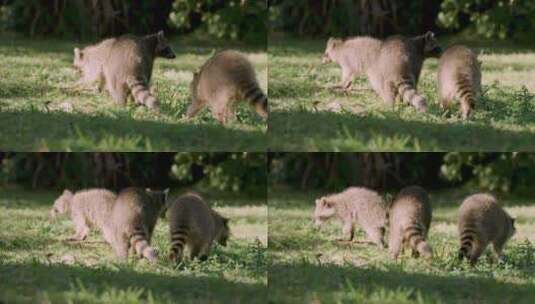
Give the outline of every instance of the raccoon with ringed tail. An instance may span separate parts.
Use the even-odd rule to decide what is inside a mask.
[[[171,59],[176,57],[162,31],[155,34],[139,37],[132,35],[125,35],[115,38],[107,39],[98,44],[82,49],[75,49],[74,66],[83,73],[82,82],[104,82],[107,89],[115,102],[124,106],[130,95],[136,103],[144,105],[152,109],[157,109],[160,105],[149,88],[155,57],[161,57]]]
[[[459,213],[458,230],[460,239],[459,260],[466,258],[470,261],[470,266],[475,266],[479,258],[486,248],[489,243],[492,243],[494,251],[499,258],[502,258],[502,253],[504,245],[516,232],[515,221],[510,215],[499,206],[495,197],[486,193],[479,193],[467,197],[460,206]]]
[[[168,215],[170,226],[171,247],[169,257],[174,263],[181,263],[183,256],[185,247],[188,248],[191,259],[198,258],[201,260],[206,260],[210,252],[213,242],[217,242],[225,247],[230,236],[229,220],[210,208],[201,196],[195,193],[188,193],[168,203]]]
[[[192,100],[186,114],[188,118],[194,117],[200,110],[206,106],[210,107],[213,117],[223,124],[235,119],[235,111],[234,107],[236,102],[244,99],[248,101],[255,110],[258,115],[265,119],[268,117],[268,99],[261,89],[258,83],[253,66],[246,56],[236,51],[228,50],[216,54],[207,61],[201,68],[199,72],[194,73],[193,79],[190,85],[190,91]]]
[[[317,229],[326,221],[332,218],[337,218],[342,222],[343,226],[342,231],[345,239],[351,241],[354,236],[354,225],[357,224],[366,232],[368,239],[381,248],[384,248],[384,239],[386,216],[385,206],[382,198],[374,191],[365,188],[357,187],[351,187],[342,192],[326,196],[316,199],[315,203],[314,220]]]
[[[349,88],[354,74],[366,73],[370,84],[376,93],[389,105],[393,106],[397,97],[413,106],[419,111],[423,112],[427,111],[427,104],[425,98],[415,92],[424,59],[431,57],[437,57],[442,51],[432,32],[427,32],[426,34],[410,38],[399,36],[392,36],[382,41],[368,37],[357,37],[342,41],[338,39],[329,39],[322,62],[326,63],[332,61],[337,62],[342,68],[342,81],[340,86],[345,89]]]
[[[438,69],[438,87],[440,103],[445,110],[454,100],[458,100],[461,106],[462,117],[466,120],[472,115],[475,104],[481,93],[481,73],[480,69],[481,65],[477,58],[477,54],[466,46],[460,45],[456,45],[447,49],[440,58]]]
[[[427,242],[427,238],[432,218],[432,209],[429,197],[427,193],[422,187],[416,186],[410,186],[402,189],[394,199],[389,210],[389,252],[392,259],[396,260],[402,250],[406,247],[411,248],[413,257],[423,256],[427,258],[432,257],[432,250]]]
[[[107,231],[108,237],[113,240],[112,245],[116,254],[119,258],[124,260],[128,258],[128,254],[130,247],[139,257],[143,257],[152,262],[157,261],[157,252],[150,244],[153,231],[157,221],[165,207],[169,189],[161,191],[157,191],[149,189],[141,189],[131,187],[123,190],[118,194],[117,199],[112,211],[111,216],[108,220]]]

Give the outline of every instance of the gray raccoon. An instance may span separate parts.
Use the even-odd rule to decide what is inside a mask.
[[[477,54],[467,47],[462,45],[457,45],[451,47],[446,50],[439,60],[438,75],[439,96],[441,105],[444,108],[448,107],[455,98],[460,102],[463,119],[467,119],[471,116],[475,104],[481,93],[481,78],[480,63],[477,58]]]
[[[381,47],[382,42],[381,40],[369,37],[355,37],[343,41],[342,39],[334,38],[330,38],[327,43],[326,49],[322,59],[322,64],[326,64],[332,62],[336,62],[341,68],[341,83],[335,87],[347,90],[350,89],[354,77],[367,73],[368,68],[376,59]]]
[[[261,89],[256,78],[255,72],[252,65],[244,55],[235,51],[228,50],[218,53],[208,60],[194,76],[190,86],[192,102],[187,111],[187,117],[190,118],[196,115],[205,106],[209,107],[214,118],[224,124],[235,118],[234,103],[243,99],[247,100],[254,108],[258,115],[264,118],[268,118],[268,99]]]
[[[178,263],[182,260],[184,252],[184,246],[188,247],[191,259],[198,258],[205,261],[209,253],[213,242],[216,241],[225,247],[230,234],[229,220],[219,214],[208,206],[208,205],[198,194],[188,193],[168,204],[168,214],[170,225],[171,248],[169,257],[173,262]]]
[[[411,248],[413,257],[417,257],[421,255],[425,257],[432,257],[432,250],[426,241],[432,218],[432,209],[429,197],[426,191],[422,188],[418,186],[410,186],[401,190],[394,200],[389,211],[389,222],[390,226],[389,233],[389,251],[392,258],[396,260],[404,246]]]
[[[164,36],[163,30],[156,34],[139,37],[131,35],[124,35],[117,38],[108,39],[87,50],[75,49],[75,67],[84,71],[84,77],[91,81],[95,80],[104,81],[108,91],[116,103],[124,105],[130,95],[135,102],[153,109],[158,108],[159,104],[149,88],[155,57],[161,57],[171,59],[176,57]]]
[[[56,199],[50,213],[51,219],[61,214],[68,214],[75,225],[76,232],[69,240],[81,241],[86,239],[91,229],[95,228],[103,232],[112,210],[116,198],[116,194],[105,189],[90,189],[77,192],[74,194],[69,190],[64,190],[61,196]]]
[[[149,189],[127,188],[119,193],[110,218],[108,219],[109,223],[106,232],[109,238],[117,256],[122,259],[127,259],[130,247],[133,247],[135,253],[140,257],[144,257],[150,261],[155,262],[157,258],[156,250],[150,246],[151,237],[158,218],[165,208],[168,193],[168,189],[161,191],[153,191]]]
[[[459,212],[458,230],[460,238],[460,242],[459,259],[468,258],[472,267],[476,264],[479,258],[486,248],[489,243],[492,243],[496,255],[501,258],[504,245],[516,232],[515,221],[512,217],[499,206],[494,196],[484,193],[479,193],[466,198],[461,205]]]
[[[328,43],[323,62],[334,60],[342,66],[343,75],[341,86],[346,88],[350,86],[350,81],[356,72],[365,72],[374,91],[389,105],[393,105],[397,97],[424,113],[427,109],[426,99],[416,93],[416,89],[423,62],[427,57],[436,57],[442,52],[432,32],[428,32],[424,35],[408,38],[400,36],[392,36],[383,41],[367,37],[357,37],[343,42],[339,40],[330,40],[332,45]],[[338,50],[342,51],[338,55]]]
[[[82,77],[76,84],[76,86],[83,86],[96,84],[99,91],[101,91],[105,84],[105,81],[103,71],[103,67],[109,55],[112,46],[115,40],[113,37],[109,39],[106,39],[96,44],[88,46],[82,49],[76,48],[74,50],[74,56],[73,65],[75,69],[79,71]]]
[[[335,217],[343,222],[343,233],[347,240],[352,240],[354,235],[354,225],[358,223],[366,233],[369,239],[381,248],[384,248],[384,237],[386,221],[386,213],[384,203],[381,197],[374,191],[365,188],[355,187],[351,187],[340,193],[326,196],[316,199],[315,204],[314,218],[316,227],[320,226],[328,219]]]

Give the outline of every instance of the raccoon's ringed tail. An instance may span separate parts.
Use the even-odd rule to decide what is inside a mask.
[[[397,91],[402,100],[411,105],[415,107],[418,111],[423,112],[427,112],[427,103],[424,97],[423,97],[417,93],[411,81],[405,80],[398,84]]]
[[[257,113],[264,118],[267,118],[268,114],[268,99],[267,97],[258,86],[255,82],[246,87],[244,91],[244,96],[246,100],[250,102],[255,108]]]
[[[171,254],[175,256],[181,256],[182,252],[186,243],[187,235],[187,227],[185,226],[181,226],[176,229],[176,230],[172,232],[171,241]]]
[[[464,255],[465,257],[469,257],[469,252],[470,252],[473,245],[474,239],[475,234],[476,236],[476,231],[472,228],[469,227],[465,228],[461,234],[461,243],[460,254]]]
[[[154,248],[150,246],[147,240],[145,232],[140,229],[136,229],[131,237],[131,244],[135,251],[138,255],[144,257],[151,262],[155,262],[157,259],[157,254]]]
[[[150,89],[147,84],[143,79],[132,77],[127,77],[127,84],[131,91],[133,97],[137,104],[145,105],[151,109],[154,109],[159,107],[158,101],[152,94]]]
[[[413,249],[419,252],[424,256],[429,255],[430,248],[429,247],[425,241],[423,230],[423,228],[419,225],[415,224],[410,226],[405,230],[405,238]]]

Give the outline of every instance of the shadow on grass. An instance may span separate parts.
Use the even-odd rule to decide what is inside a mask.
[[[141,273],[126,269],[115,271],[104,269],[94,269],[76,266],[32,264],[33,265],[0,264],[0,271],[4,279],[0,281],[0,299],[8,303],[25,301],[34,303],[45,292],[52,302],[66,302],[66,300],[77,296],[86,297],[88,292],[95,297],[92,301],[105,301],[102,295],[107,292],[109,300],[110,293],[115,294],[114,298],[119,295],[118,291],[127,292],[133,289],[144,290],[139,299],[146,299],[149,294],[158,302],[203,303],[207,302],[236,303],[251,303],[267,297],[267,287],[256,282],[251,284],[230,282],[221,277],[204,276],[198,277],[192,275],[184,276],[173,276]]]
[[[384,113],[384,118],[370,115],[364,117],[346,113],[295,111],[278,111],[271,112],[269,123],[269,134],[270,148],[276,151],[334,151],[357,150],[364,151],[382,149],[381,144],[392,147],[391,141],[398,141],[397,146],[390,150],[456,151],[527,151],[535,149],[534,132],[500,130],[478,121],[466,123],[433,123],[418,121],[408,121],[395,116],[395,113]]]
[[[424,302],[457,303],[533,303],[535,299],[535,285],[517,284],[499,282],[490,278],[478,278],[455,275],[446,277],[424,274],[418,274],[403,272],[394,267],[388,270],[366,269],[360,269],[349,266],[345,267],[333,265],[315,265],[307,263],[296,264],[278,264],[270,266],[270,288],[269,297],[271,303],[293,303],[306,295],[303,299],[310,301],[312,297],[317,297],[328,302],[334,302],[333,297],[343,295],[344,299],[349,299],[354,293],[361,293],[388,296],[385,292],[409,294],[409,298],[416,301],[418,292],[424,298]]]
[[[244,131],[225,128],[218,124],[210,124],[198,125],[182,123],[171,124],[153,121],[144,121],[136,120],[126,117],[113,118],[100,116],[94,117],[78,113],[53,112],[45,113],[34,111],[12,111],[0,113],[0,124],[3,134],[11,134],[0,138],[0,149],[4,151],[34,151],[38,150],[71,151],[182,151],[264,151],[266,147],[265,134],[261,131]]]

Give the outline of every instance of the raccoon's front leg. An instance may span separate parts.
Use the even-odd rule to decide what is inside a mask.
[[[344,236],[340,239],[338,240],[343,241],[352,241],[354,237],[354,226],[352,221],[345,221],[342,229],[343,235]]]
[[[332,88],[339,89],[346,91],[350,90],[352,84],[353,76],[353,72],[348,69],[342,69],[341,82],[337,85],[336,85]]]
[[[76,231],[74,235],[67,240],[79,241],[82,241],[86,239],[90,231],[90,229],[85,220],[83,216],[74,214],[76,215],[73,215],[73,220],[75,224],[75,227]]]
[[[199,99],[196,99],[192,101],[192,102],[188,107],[186,115],[188,119],[192,118],[193,117],[205,106],[205,102]]]

